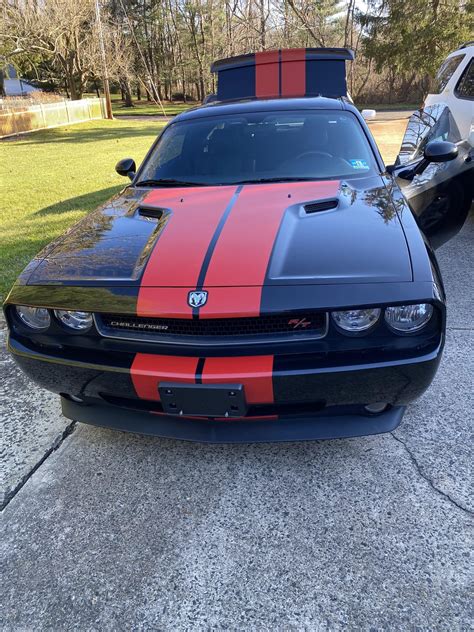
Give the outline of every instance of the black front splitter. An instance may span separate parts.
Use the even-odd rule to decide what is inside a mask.
[[[124,431],[190,441],[208,443],[233,443],[278,442],[346,438],[383,433],[392,431],[399,425],[406,408],[402,406],[393,407],[376,416],[349,414],[290,418],[286,417],[273,420],[219,421],[184,418],[137,411],[99,403],[88,404],[80,404],[61,397],[63,415],[71,419],[93,425]]]

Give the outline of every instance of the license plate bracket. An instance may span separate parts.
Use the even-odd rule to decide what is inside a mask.
[[[228,418],[233,417],[244,417],[247,411],[244,389],[243,384],[190,384],[167,382],[161,382],[158,386],[164,413],[173,415]]]

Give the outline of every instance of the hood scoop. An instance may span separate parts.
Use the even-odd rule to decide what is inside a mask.
[[[323,211],[325,211],[337,208],[339,203],[337,199],[330,199],[332,200],[327,200],[310,203],[305,205],[304,208],[306,214],[311,214]]]
[[[163,216],[166,211],[166,209],[155,207],[148,207],[140,206],[136,212],[138,217],[142,217],[146,219],[153,219],[160,220]]]
[[[412,273],[410,259],[404,234],[399,219],[387,202],[387,194],[382,182],[380,186],[375,186],[381,181],[375,180],[363,182],[366,188],[358,189],[351,187],[347,194],[343,191],[338,199],[334,193],[319,200],[312,195],[301,205],[294,205],[285,212],[274,243],[270,262],[267,271],[266,283],[290,285],[303,284],[351,284],[412,282]]]

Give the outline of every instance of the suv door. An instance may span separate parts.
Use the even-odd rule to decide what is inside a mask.
[[[417,111],[410,117],[398,156],[392,174],[408,201],[418,221],[420,227],[435,248],[446,242],[458,232],[463,225],[472,202],[474,173],[474,155],[468,140],[462,141],[455,121],[447,105],[442,102]],[[456,144],[458,148],[458,157],[450,162],[430,163],[423,172],[410,179],[403,178],[405,168],[414,166],[423,160],[424,151],[428,143],[435,140],[448,141]]]
[[[469,136],[470,128],[474,122],[474,56],[466,66],[454,88],[454,93],[453,111],[459,128],[461,132],[461,136],[464,138]]]

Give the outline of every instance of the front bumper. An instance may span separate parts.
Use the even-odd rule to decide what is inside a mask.
[[[66,416],[78,421],[129,431],[197,441],[224,442],[284,441],[359,436],[391,431],[400,423],[406,405],[420,396],[430,384],[436,372],[441,357],[443,342],[429,352],[414,358],[393,359],[383,362],[351,363],[343,365],[328,366],[324,359],[305,354],[277,359],[269,375],[230,373],[215,382],[235,383],[245,381],[247,393],[262,392],[262,380],[272,385],[273,401],[255,399],[250,402],[248,417],[223,421],[165,415],[157,395],[159,382],[176,380],[176,375],[168,375],[144,368],[139,376],[142,392],[137,389],[137,377],[128,363],[116,355],[97,354],[100,364],[71,359],[47,349],[34,349],[10,336],[9,349],[22,369],[41,386],[62,396],[63,411]],[[375,417],[364,413],[364,406],[376,402],[387,402],[389,408]],[[245,366],[248,358],[226,358],[229,367]],[[150,354],[140,354],[152,358],[163,358]],[[180,380],[193,383],[193,378]]]
[[[399,425],[406,407],[392,407],[379,415],[373,416],[358,414],[350,411],[350,407],[335,407],[322,413],[316,413],[309,417],[282,417],[275,419],[220,421],[178,417],[131,410],[90,400],[87,404],[79,404],[62,396],[61,401],[63,414],[70,419],[93,425],[124,431],[190,441],[208,443],[234,443],[279,442],[344,438],[377,434],[392,431]]]

